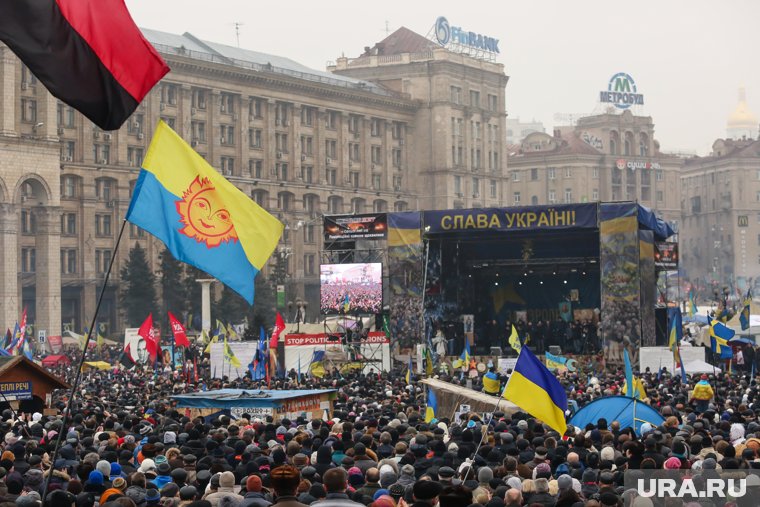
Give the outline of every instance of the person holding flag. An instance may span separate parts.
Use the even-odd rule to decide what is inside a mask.
[[[644,401],[647,396],[645,388],[640,378],[635,376],[634,377],[627,346],[624,350],[625,376],[625,385],[623,386],[622,393],[632,398]]]

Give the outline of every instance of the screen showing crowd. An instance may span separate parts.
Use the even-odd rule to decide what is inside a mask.
[[[382,306],[382,263],[355,263],[353,264],[325,264],[320,266],[321,301],[320,308],[322,314],[380,313]]]

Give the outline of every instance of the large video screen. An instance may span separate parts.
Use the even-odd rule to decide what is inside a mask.
[[[382,263],[354,263],[352,264],[324,264],[320,266],[321,303],[320,310],[322,314],[376,314],[381,312],[382,306]]]

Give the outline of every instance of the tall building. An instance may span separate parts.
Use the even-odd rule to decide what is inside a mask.
[[[514,145],[518,144],[526,137],[530,134],[536,132],[545,132],[544,124],[535,120],[527,122],[520,121],[520,118],[507,118],[506,123],[506,140],[508,145]]]
[[[413,120],[414,148],[411,152],[412,164],[416,172],[417,192],[420,209],[441,209],[501,205],[507,179],[506,140],[505,88],[508,80],[503,65],[448,51],[429,40],[405,28],[401,28],[356,58],[339,58],[330,69],[333,73],[380,83],[389,88],[408,95],[417,105]]]
[[[213,166],[244,192],[287,224],[276,255],[285,266],[288,299],[302,298],[318,309],[323,214],[355,213],[487,204],[500,204],[501,189],[506,177],[504,93],[507,80],[502,66],[451,52],[402,27],[358,59],[339,59],[331,72],[315,71],[287,58],[199,40],[191,34],[176,35],[150,30],[143,31],[172,69],[119,131],[103,132],[71,108],[54,99],[5,46],[0,49],[0,325],[11,326],[25,305],[36,329],[59,335],[63,325],[80,331],[94,312],[96,297],[112,255],[117,257],[100,314],[110,333],[124,328],[119,309],[119,274],[130,248],[140,242],[155,270],[162,245],[138,228],[128,225],[117,253],[115,244],[143,158],[159,117],[177,131]]]
[[[510,156],[508,161],[510,177],[505,204],[520,205],[603,201],[635,200],[655,210],[661,217],[677,226],[681,216],[679,204],[680,170],[683,163],[682,159],[660,152],[659,144],[654,138],[654,125],[651,117],[635,116],[627,110],[620,114],[607,113],[578,119],[576,126],[555,128],[553,135],[537,132],[528,135]]]
[[[714,142],[711,156],[688,159],[683,167],[681,204],[683,217],[680,239],[681,261],[688,277],[706,287],[713,283],[721,286],[734,284],[737,279],[747,279],[760,277],[760,140],[748,139],[720,139]]]

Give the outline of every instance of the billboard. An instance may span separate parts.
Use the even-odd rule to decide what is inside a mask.
[[[672,242],[654,242],[654,263],[656,268],[660,270],[678,270],[678,243]]]
[[[345,216],[324,216],[324,237],[326,241],[350,241],[358,239],[385,239],[387,236],[387,215],[384,213],[376,213],[372,214],[364,214]]]
[[[353,263],[351,264],[324,264],[320,266],[320,312],[325,315],[334,314],[376,314],[381,312],[382,306],[382,263]]]

